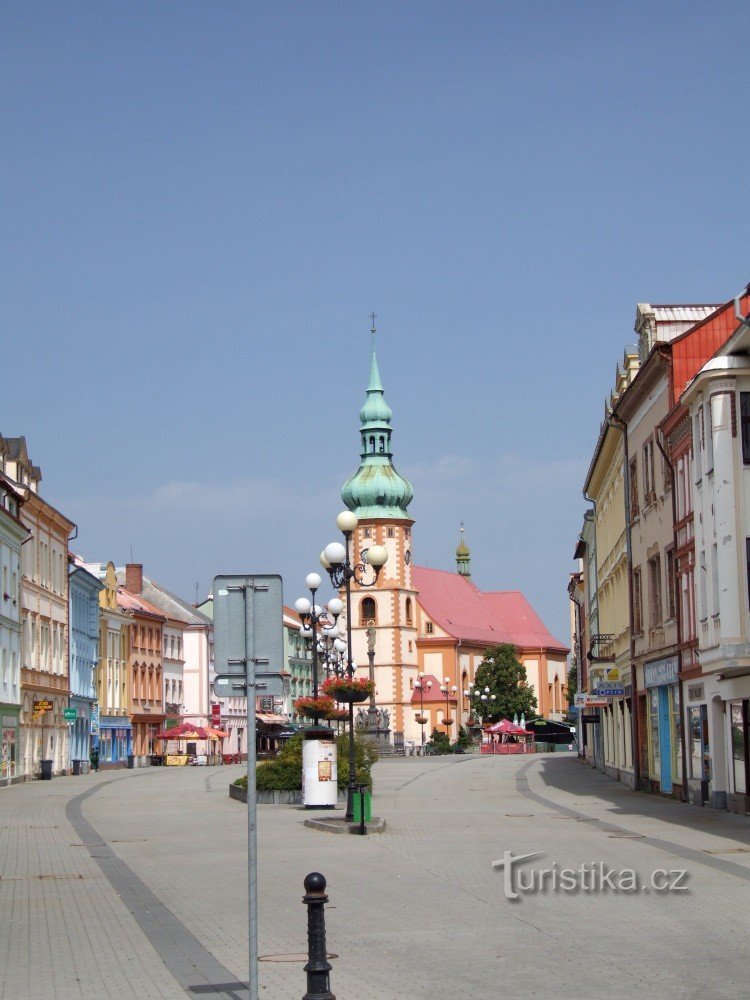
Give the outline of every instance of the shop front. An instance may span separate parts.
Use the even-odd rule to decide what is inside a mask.
[[[648,779],[651,790],[675,796],[682,791],[682,732],[680,698],[678,678],[678,657],[674,655],[646,663],[643,668],[644,686],[646,690],[646,720]]]
[[[132,751],[132,729],[129,717],[101,716],[98,723],[99,731],[98,737],[99,761],[99,767],[110,768],[125,767],[127,763],[127,757]]]
[[[685,696],[685,725],[687,760],[686,792],[688,800],[695,805],[705,805],[715,808],[727,808],[724,770],[720,765],[720,753],[717,759],[716,749],[721,750],[723,738],[724,713],[719,690],[718,679],[714,676],[709,675],[696,679],[684,681],[683,689]]]
[[[135,758],[135,766],[147,766],[163,763],[163,753],[162,742],[157,734],[163,729],[166,717],[162,714],[157,716],[141,714],[133,714],[132,719],[133,734],[132,751]]]
[[[19,720],[20,706],[0,704],[0,785],[9,785],[19,778],[18,768],[19,750]]]
[[[90,700],[75,696],[71,696],[69,710],[65,713],[70,729],[69,738],[71,767],[74,773],[87,773],[89,766],[89,760],[91,745],[91,716],[92,704]]]
[[[719,684],[724,705],[727,730],[727,759],[728,783],[727,806],[730,811],[739,814],[750,814],[750,675],[723,679]]]

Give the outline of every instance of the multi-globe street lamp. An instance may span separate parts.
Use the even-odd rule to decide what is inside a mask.
[[[351,541],[359,520],[353,512],[346,510],[337,515],[336,523],[344,538],[344,543],[330,542],[321,553],[320,561],[328,573],[334,587],[339,590],[344,586],[346,594],[346,675],[351,681],[354,676],[354,665],[352,657],[352,634],[351,587],[352,579],[360,587],[371,587],[376,584],[380,571],[387,561],[388,555],[384,546],[372,545],[361,554],[361,561],[353,563],[350,555]],[[349,766],[346,819],[351,821],[354,816],[354,802],[357,789],[354,742],[354,714],[353,701],[349,701]],[[374,572],[374,579],[367,581],[365,576],[368,565]]]
[[[325,650],[329,637],[333,643],[339,634],[337,621],[344,605],[339,598],[332,598],[325,607],[315,604],[315,596],[322,583],[320,575],[316,573],[309,573],[306,578],[306,584],[311,594],[311,600],[301,597],[295,603],[295,609],[299,615],[302,623],[299,630],[302,638],[306,640],[312,652],[313,698],[318,699],[318,663],[321,652]],[[317,713],[314,717],[314,725],[318,726],[319,720]]]
[[[456,695],[457,689],[456,685],[449,686],[450,678],[446,676],[444,684],[440,686],[440,690],[444,694],[446,701],[446,709],[443,723],[446,728],[446,735],[450,737],[450,727],[454,721],[450,717],[449,699],[451,694]]]
[[[425,736],[424,727],[427,721],[424,715],[423,699],[425,691],[429,694],[434,682],[430,680],[425,681],[425,676],[424,672],[420,672],[414,686],[419,691],[420,709],[421,745],[425,747]]]
[[[476,686],[473,691],[473,696],[477,697],[481,702],[485,703],[489,701],[494,702],[496,699],[496,695],[490,693],[490,688],[487,686],[482,690]]]

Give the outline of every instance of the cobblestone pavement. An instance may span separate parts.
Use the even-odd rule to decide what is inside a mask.
[[[653,998],[732,1000],[749,997],[746,951],[750,921],[750,826],[746,820],[628,791],[565,753],[527,758],[387,759],[376,764],[375,812],[388,818],[385,834],[363,838],[325,834],[303,827],[304,809],[261,805],[258,820],[261,997],[290,1000],[305,993],[303,962],[270,960],[302,953],[307,943],[302,878],[315,869],[329,878],[327,924],[332,989],[340,1000],[455,998]],[[0,789],[0,998],[7,999],[242,997],[240,983],[246,976],[246,809],[227,796],[227,785],[242,767],[111,772]],[[597,862],[619,870],[631,868],[647,880],[654,869],[688,869],[687,893],[534,893],[510,903],[503,895],[503,874],[491,866],[505,852],[544,852],[530,867],[576,867]]]

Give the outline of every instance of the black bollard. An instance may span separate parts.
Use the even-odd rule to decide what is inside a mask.
[[[335,1000],[335,995],[331,992],[329,975],[331,966],[327,960],[324,905],[329,901],[326,892],[326,878],[321,874],[313,871],[304,880],[305,895],[302,900],[308,906],[308,961],[304,967],[307,977],[307,991],[302,1000]]]

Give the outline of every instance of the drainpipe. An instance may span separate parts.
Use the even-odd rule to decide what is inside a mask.
[[[678,593],[673,593],[677,631],[678,680],[680,699],[680,725],[682,732],[681,742],[682,746],[682,801],[688,801],[687,790],[687,754],[684,719],[685,715],[684,682],[682,676],[682,649],[681,645],[682,628],[681,604]],[[662,434],[661,427],[656,427],[655,439],[664,460],[670,471],[672,502],[673,535],[674,569],[674,587],[676,591],[677,577],[676,553],[677,549],[677,535],[675,526],[677,521],[676,486],[676,479],[674,466],[662,444]]]
[[[637,671],[635,663],[634,615],[633,602],[633,567],[629,502],[630,496],[629,461],[629,445],[627,425],[624,421],[613,413],[610,416],[610,425],[620,430],[623,435],[624,459],[624,498],[626,537],[626,551],[628,570],[629,616],[631,674],[632,701],[633,705],[632,722],[633,738],[632,742],[634,781],[636,790],[640,787],[641,778],[640,759],[640,737],[637,686]]]
[[[598,571],[598,543],[596,535],[596,517],[597,503],[595,499],[589,496],[584,488],[582,491],[584,498],[592,506],[594,514],[594,542],[596,550],[596,556],[594,560],[595,588],[595,598],[597,609],[597,624],[598,622],[598,592],[599,588]],[[584,743],[586,742],[584,724],[581,720],[583,713],[583,709],[578,714],[579,740],[580,751],[584,761],[586,756]],[[594,739],[593,750],[593,757],[594,765],[596,768],[596,742]],[[588,663],[586,669],[586,688],[588,688]],[[587,572],[588,566],[584,565],[584,572],[586,580],[588,579]],[[588,626],[590,631],[591,625],[591,616],[589,613],[588,618]],[[581,658],[583,663],[583,656],[588,656],[588,649]],[[602,755],[602,764],[604,767],[604,760]]]

